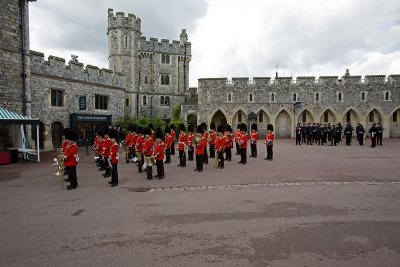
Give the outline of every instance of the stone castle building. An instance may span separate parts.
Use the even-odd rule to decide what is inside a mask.
[[[381,121],[385,129],[384,137],[399,137],[400,93],[400,75],[380,76],[352,76],[348,73],[342,77],[299,77],[295,79],[285,77],[272,79],[268,78],[199,79],[197,88],[189,88],[189,64],[191,60],[191,47],[186,30],[182,30],[179,41],[142,37],[140,19],[131,14],[125,15],[121,12],[114,13],[112,9],[108,9],[108,23],[107,30],[109,49],[109,70],[90,65],[85,66],[74,57],[67,61],[54,55],[45,59],[43,53],[29,50],[29,3],[36,0],[12,0],[0,2],[0,107],[39,119],[41,148],[48,150],[59,147],[62,128],[71,127],[78,131],[81,140],[93,138],[95,127],[112,124],[120,117],[158,117],[169,121],[175,108],[181,104],[181,115],[191,124],[214,121],[217,125],[229,123],[235,127],[239,123],[258,123],[259,133],[264,134],[268,123],[274,124],[277,137],[293,137],[296,122],[344,123],[349,121],[354,125],[359,122],[367,126],[372,122]],[[0,151],[11,144],[13,134],[7,126],[0,125]],[[28,139],[32,143],[36,133],[27,126],[25,131]]]
[[[267,123],[275,125],[275,133],[277,137],[294,137],[294,130],[298,122],[303,123],[313,122],[325,124],[341,122],[343,125],[350,121],[354,129],[359,122],[368,129],[373,122],[381,122],[385,129],[383,137],[400,137],[400,75],[391,75],[387,77],[383,75],[369,76],[351,76],[348,70],[343,77],[332,76],[318,77],[298,77],[294,79],[290,77],[278,77],[273,80],[269,77],[257,78],[233,78],[229,80],[225,78],[217,78],[199,79],[197,93],[198,104],[192,105],[183,105],[182,114],[190,121],[214,121],[216,125],[229,123],[235,128],[238,123],[257,124],[259,133],[265,136]]]

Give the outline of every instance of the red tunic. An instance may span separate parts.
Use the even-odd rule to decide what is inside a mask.
[[[119,147],[118,142],[114,142],[113,146],[112,144],[110,155],[112,165],[113,164],[117,164],[118,162],[118,158],[119,154],[118,156]]]
[[[171,131],[170,135],[172,138],[172,143],[174,143],[176,139],[174,138],[176,138],[176,134],[174,130],[172,128]]]
[[[134,149],[138,138],[138,135],[137,134],[133,134],[130,145],[131,148]]]
[[[165,143],[161,141],[156,141],[154,148],[153,156],[155,156],[156,160],[163,160],[164,158]]]
[[[226,148],[232,148],[233,144],[232,139],[233,141],[233,136],[229,131],[226,135],[226,141],[227,139],[226,144]]]
[[[209,143],[213,145],[214,145],[216,144],[217,134],[215,131],[210,131],[209,135],[210,141]]]
[[[246,133],[242,133],[244,134],[241,134],[240,141],[239,140],[240,148],[247,148],[248,136]]]
[[[172,141],[173,140],[171,135],[169,135],[167,136],[166,134],[165,139],[165,143],[166,149],[171,149]]]
[[[111,149],[112,143],[111,139],[109,138],[108,138],[104,140],[103,147],[103,152],[102,152],[104,157],[109,157]]]
[[[238,130],[235,132],[235,141],[237,144],[240,140],[241,136],[241,132],[242,131]]]
[[[68,142],[66,141],[64,141],[61,146],[61,149],[64,153],[67,146],[68,146]]]
[[[274,137],[274,133],[268,133],[267,132],[266,137],[265,143],[268,145],[273,145]]]
[[[218,152],[224,152],[226,144],[226,137],[224,136],[219,136],[221,137],[217,137],[216,140],[215,148],[217,151]]]
[[[153,139],[150,137],[148,137],[144,142],[143,148],[144,152],[144,154],[147,158],[148,157],[152,155]]]
[[[192,146],[192,145],[194,142],[195,135],[191,133],[189,133],[188,136],[188,145],[189,147]]]
[[[128,133],[126,137],[125,138],[124,143],[125,147],[127,146],[131,147],[132,140],[134,135],[132,134],[134,133]]]
[[[145,139],[144,138],[142,135],[138,135],[138,138],[137,136],[135,147],[136,147],[136,151],[140,153],[143,152],[143,147]]]
[[[68,167],[71,166],[76,166],[77,164],[77,156],[78,148],[75,142],[73,143],[68,143],[66,146],[64,153],[64,158],[65,156],[64,162],[64,166]]]
[[[186,133],[182,132],[179,134],[178,145],[178,151],[183,151],[188,144],[187,137]]]
[[[196,150],[196,155],[202,155],[204,154],[204,150],[207,145],[207,139],[203,136],[198,144],[197,143]]]
[[[258,139],[258,134],[259,133],[255,132],[252,131],[250,135],[250,144],[256,144]]]

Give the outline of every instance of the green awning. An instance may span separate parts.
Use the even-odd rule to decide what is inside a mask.
[[[26,116],[21,115],[15,112],[8,111],[8,110],[1,107],[0,108],[0,123],[3,124],[38,124],[39,122],[39,120],[38,119],[34,119]]]

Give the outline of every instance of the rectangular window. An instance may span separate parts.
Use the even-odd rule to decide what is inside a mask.
[[[130,105],[130,103],[129,98],[125,98],[125,107],[129,107]]]
[[[129,38],[126,34],[124,37],[124,48],[128,48]]]
[[[263,114],[261,111],[259,114],[259,122],[262,123],[263,123]]]
[[[161,80],[161,85],[169,85],[170,83],[170,79],[168,74],[164,74],[160,76]]]
[[[161,57],[161,62],[165,64],[169,64],[170,62],[170,56],[165,54],[162,54]]]
[[[307,120],[307,114],[308,113],[304,112],[302,114],[302,121],[304,124]]]
[[[102,95],[95,95],[95,109],[104,110],[108,110],[108,96]]]
[[[51,89],[51,106],[56,107],[63,107],[64,102],[63,99],[64,95],[63,90]]]
[[[398,118],[397,117],[398,113],[396,110],[393,114],[393,122],[398,122]]]
[[[242,121],[242,112],[239,112],[238,115],[238,122],[241,123]]]

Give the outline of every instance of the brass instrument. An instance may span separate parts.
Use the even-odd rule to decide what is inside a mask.
[[[198,144],[199,144],[201,140],[201,138],[197,136],[196,137],[194,141],[194,145],[196,148]]]
[[[144,159],[143,169],[145,169],[149,166],[150,168],[152,165],[152,159],[156,158],[154,157],[156,156],[145,156]]]
[[[129,161],[129,153],[130,149],[129,144],[128,146],[124,146],[125,150],[125,160],[128,161]]]
[[[219,168],[220,166],[220,160],[217,155],[215,158],[215,161],[214,168]]]
[[[54,164],[52,165],[56,165],[56,171],[55,175],[60,176],[64,176],[64,154],[61,148],[58,148],[57,151],[57,156],[58,157],[54,158]]]

